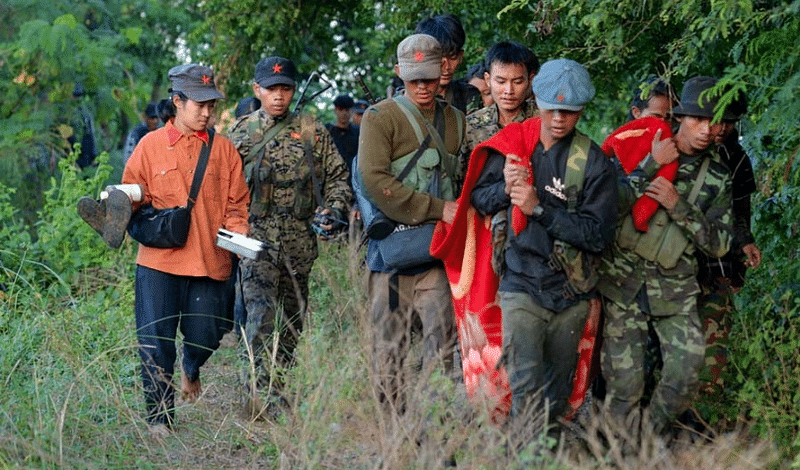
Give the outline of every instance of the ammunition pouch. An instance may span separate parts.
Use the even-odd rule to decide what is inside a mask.
[[[455,200],[455,187],[453,178],[448,175],[445,169],[448,165],[444,165],[437,149],[429,148],[422,153],[415,165],[401,182],[408,188],[421,193],[428,193],[447,201]],[[414,155],[413,152],[396,160],[391,163],[391,170],[394,175],[400,175]],[[430,187],[433,180],[438,187]],[[447,157],[456,158],[448,154]]]
[[[647,232],[639,232],[634,225],[632,215],[628,214],[624,219],[617,235],[617,242],[621,248],[633,251],[644,259],[654,262],[663,268],[668,269],[674,268],[690,244],[690,240],[684,235],[681,229],[669,216],[664,209],[659,209],[649,222],[649,228]]]
[[[595,288],[599,280],[598,269],[600,262],[600,257],[596,255],[581,250],[561,240],[554,240],[553,252],[550,254],[549,267],[555,271],[564,271],[569,281],[565,287],[565,298],[571,298],[578,294],[588,293]]]

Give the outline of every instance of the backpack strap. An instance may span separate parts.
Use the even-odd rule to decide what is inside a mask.
[[[398,104],[400,108],[413,128],[420,142],[420,146],[414,155],[396,177],[399,181],[403,181],[414,167],[421,156],[429,147],[431,140],[437,141],[441,143],[441,136],[445,131],[443,112],[441,105],[437,102],[436,106],[435,123],[436,128],[429,123],[422,115],[416,107],[404,95],[400,95],[393,98]],[[422,130],[419,124],[419,120],[425,122],[428,134],[423,138]],[[442,149],[439,147],[440,157],[440,165],[442,156],[441,153]]]
[[[432,136],[432,139],[436,145],[437,149],[440,154],[441,159],[444,159],[448,153],[443,140],[445,130],[442,117],[442,123],[439,123],[439,114],[443,114],[442,105],[436,100],[436,108],[437,118],[436,127],[426,120],[417,107],[404,95],[399,95],[393,98],[398,104],[400,108],[404,113],[414,128],[420,142],[421,130],[419,127],[419,120],[425,124],[428,134]]]
[[[317,176],[314,163],[313,148],[316,135],[316,128],[312,116],[303,113],[300,118],[301,122],[301,137],[303,141],[304,152],[307,163],[309,167],[312,181],[313,193],[317,206],[321,208],[325,207],[325,202],[322,195],[322,186]]]
[[[588,153],[591,142],[590,138],[576,130],[571,143],[565,170],[565,194],[567,198],[567,206],[568,212],[573,213],[576,211],[578,195],[582,189],[588,157]]]
[[[711,159],[710,157],[706,157],[702,163],[699,171],[693,186],[690,194],[687,200],[690,204],[694,205],[706,176],[709,168]]]
[[[259,174],[261,165],[263,158],[262,152],[268,143],[276,137],[288,124],[295,116],[291,112],[286,118],[277,123],[267,131],[259,141],[253,144],[248,155],[244,160],[245,169],[250,164],[250,173],[251,189],[253,193],[253,199],[258,200],[261,191],[259,182]],[[252,121],[248,123],[248,132],[251,136],[260,126],[259,121]]]
[[[197,197],[203,180],[209,158],[212,145],[213,145],[215,132],[213,128],[208,130],[208,144],[203,143],[195,170],[192,185],[191,185],[186,207],[191,211],[196,202]]]

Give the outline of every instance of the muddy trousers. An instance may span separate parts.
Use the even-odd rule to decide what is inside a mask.
[[[411,348],[411,340],[418,318],[422,328],[422,370],[427,373],[440,365],[446,373],[452,371],[452,358],[456,340],[455,320],[450,289],[443,267],[437,266],[418,274],[396,274],[370,271],[368,279],[369,309],[372,325],[372,370],[373,384],[381,401],[400,412],[404,411],[407,388],[412,385],[407,382],[405,363]]]
[[[228,315],[228,301],[226,295],[226,281],[218,281],[205,277],[177,276],[137,265],[135,288],[135,312],[139,353],[142,365],[142,376],[147,409],[146,420],[151,424],[171,424],[174,419],[174,389],[172,381],[177,354],[175,341],[178,327],[183,335],[183,347],[182,368],[188,379],[193,382],[199,378],[199,369],[219,346],[219,342],[223,335],[232,328],[232,322]]]
[[[578,344],[588,313],[588,301],[581,301],[559,313],[539,306],[530,295],[518,292],[499,292],[502,311],[503,345],[503,362],[508,373],[512,394],[512,417],[523,420],[530,419],[529,413],[544,412],[546,402],[551,422],[564,414],[573,386],[573,379],[578,357]],[[542,404],[535,408],[536,393],[541,393]]]

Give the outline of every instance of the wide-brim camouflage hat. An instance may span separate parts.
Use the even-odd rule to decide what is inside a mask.
[[[705,91],[715,86],[718,80],[716,78],[707,76],[698,76],[689,79],[684,85],[678,107],[673,109],[673,114],[679,116],[683,115],[714,118],[714,109],[718,102],[718,97],[704,96],[701,100],[701,94]]]
[[[535,95],[537,106],[541,109],[549,110],[560,109],[571,111],[580,111],[595,96],[595,89],[591,81],[588,71],[578,62],[568,59],[555,59],[544,63],[534,78],[532,85],[532,90]]]
[[[273,56],[262,59],[256,66],[254,79],[257,84],[263,88],[267,88],[279,84],[296,87],[296,77],[297,71],[294,63],[290,60],[282,57]]]
[[[441,75],[442,63],[442,49],[440,43],[432,36],[425,34],[414,34],[403,39],[399,44],[397,48],[397,55],[399,71],[399,76],[403,81],[424,80],[438,79]]]
[[[203,102],[223,98],[223,96],[215,87],[213,71],[208,67],[197,64],[186,64],[171,68],[169,71],[169,79],[172,84],[172,90],[176,92],[181,92],[190,99],[197,102]]]

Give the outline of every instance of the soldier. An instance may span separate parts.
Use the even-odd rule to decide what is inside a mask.
[[[595,92],[588,73],[582,65],[569,59],[547,61],[535,77],[532,86],[541,117],[507,125],[488,142],[489,152],[484,163],[475,151],[477,159],[469,164],[483,167],[470,195],[470,202],[481,215],[509,213],[509,228],[502,252],[504,268],[499,285],[499,300],[502,311],[503,361],[508,372],[512,395],[511,415],[518,426],[524,426],[534,411],[534,397],[541,392],[543,410],[547,410],[552,421],[561,418],[566,410],[573,387],[573,377],[578,359],[578,342],[588,315],[590,299],[598,297],[591,284],[578,289],[567,269],[555,262],[555,246],[574,247],[582,260],[587,252],[596,257],[611,240],[615,215],[616,187],[613,166],[597,145],[575,129],[583,110]],[[523,83],[531,76],[530,65],[507,68],[496,64],[496,71],[514,70]],[[568,168],[582,168],[580,188],[572,175],[577,174]]]
[[[359,126],[361,125],[361,120],[365,111],[369,106],[369,102],[363,99],[357,99],[352,108],[352,116],[351,120],[354,125]]]
[[[674,139],[654,140],[651,152],[620,185],[619,208],[624,220],[618,225],[615,242],[602,261],[598,288],[605,298],[604,346],[602,352],[602,364],[607,383],[606,406],[617,419],[629,419],[630,428],[635,429],[639,418],[637,409],[644,390],[644,348],[650,325],[658,336],[663,364],[660,380],[654,390],[649,406],[650,423],[657,433],[667,432],[674,418],[686,409],[698,384],[698,373],[703,363],[704,339],[697,309],[697,300],[700,292],[696,277],[697,267],[695,253],[700,250],[712,257],[721,257],[728,251],[731,241],[730,179],[728,170],[715,151],[714,139],[720,125],[712,122],[716,100],[700,100],[701,93],[714,86],[717,80],[710,77],[694,77],[685,84],[679,106],[673,110],[680,124]],[[658,202],[661,206],[649,223],[646,233],[635,230],[629,210],[633,202],[644,194]],[[650,180],[660,167],[677,160],[679,164],[677,174],[672,182],[662,176]]]
[[[478,99],[480,103],[473,111],[489,106],[494,102],[488,85],[484,77],[486,71],[486,67],[483,61],[479,63],[475,64],[468,69],[466,78],[467,82],[478,90],[480,94]]]
[[[291,60],[274,56],[263,59],[256,65],[253,92],[262,104],[260,109],[237,120],[228,134],[244,160],[246,177],[251,191],[250,219],[252,236],[271,245],[268,256],[260,260],[243,259],[240,264],[241,288],[246,310],[246,325],[244,335],[244,354],[251,355],[255,363],[255,376],[247,381],[246,409],[255,417],[265,410],[257,392],[271,383],[280,387],[280,376],[269,376],[265,355],[272,351],[272,334],[279,334],[278,366],[288,367],[292,364],[294,351],[304,324],[307,307],[309,275],[318,253],[312,222],[316,214],[330,217],[334,222],[320,226],[327,231],[342,229],[351,195],[347,180],[347,169],[324,125],[309,115],[288,112],[296,87],[296,68]]]
[[[156,103],[148,103],[144,112],[144,121],[140,123],[129,132],[126,138],[123,153],[123,167],[130,157],[135,147],[144,135],[154,130],[158,127],[159,120]]]
[[[423,34],[414,34],[401,41],[397,48],[398,63],[394,71],[403,80],[405,88],[401,95],[369,107],[363,117],[359,145],[358,170],[369,198],[390,219],[409,226],[419,226],[441,220],[451,223],[455,214],[453,174],[458,172],[458,150],[464,135],[464,114],[436,97],[442,66],[442,49],[436,38]],[[378,241],[369,239],[367,261],[370,271],[368,281],[369,308],[373,327],[373,376],[376,389],[382,400],[399,413],[404,410],[404,362],[409,352],[411,331],[415,315],[421,319],[423,343],[423,369],[430,371],[437,361],[444,360],[447,368],[451,367],[455,333],[450,287],[441,261],[431,259],[404,267],[390,266],[383,245],[379,246]],[[439,188],[438,195],[431,195],[430,183],[435,182]],[[410,253],[412,245],[388,248],[400,248],[405,256]],[[430,238],[421,247],[427,255]]]
[[[462,24],[458,18],[450,14],[445,14],[423,19],[418,23],[415,30],[415,34],[426,34],[436,38],[442,48],[443,57],[442,68],[437,91],[437,95],[442,97],[445,101],[461,111],[467,114],[467,107],[480,92],[464,80],[455,80],[455,74],[463,60],[466,35]]]
[[[349,172],[351,171],[353,161],[358,149],[358,143],[359,127],[350,122],[352,112],[351,109],[355,104],[353,99],[348,95],[339,95],[334,100],[334,105],[336,118],[335,122],[326,124],[326,127],[330,133],[339,152],[346,164]]]
[[[672,110],[675,105],[675,93],[670,83],[659,77],[650,77],[640,85],[641,89],[637,89],[634,94],[628,117],[629,120],[650,116],[656,117],[666,122],[671,122],[672,116]],[[644,97],[642,96],[645,89],[647,92]]]
[[[757,268],[761,262],[761,254],[751,231],[751,210],[750,197],[756,190],[753,168],[748,157],[739,143],[739,134],[735,126],[747,110],[747,101],[742,92],[727,108],[721,124],[721,130],[716,139],[719,154],[731,173],[732,187],[733,238],[730,253],[719,259],[711,258],[701,252],[697,253],[699,268],[698,280],[702,291],[698,300],[698,308],[706,339],[705,366],[700,373],[701,391],[717,402],[724,397],[724,375],[728,360],[728,341],[734,310],[733,295],[743,286],[746,270]]]
[[[536,114],[535,106],[529,99],[531,92],[531,83],[539,67],[539,61],[531,50],[518,43],[509,41],[495,44],[488,50],[485,62],[488,67],[483,77],[488,86],[493,103],[467,116],[467,130],[466,139],[461,152],[461,167],[466,169],[473,149],[511,122],[521,122]]]

